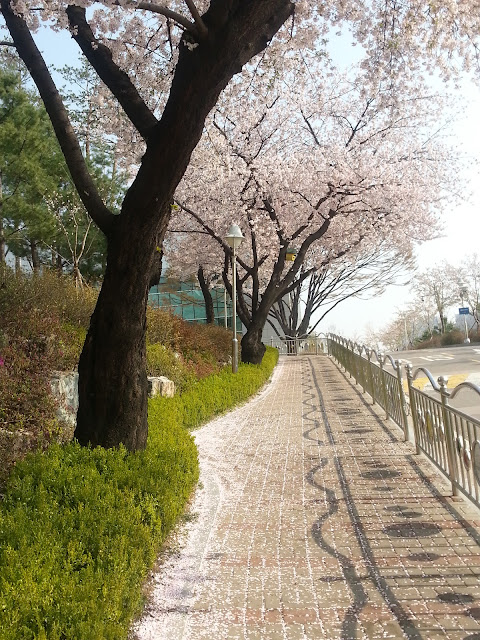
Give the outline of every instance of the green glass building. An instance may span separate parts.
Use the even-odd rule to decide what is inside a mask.
[[[158,285],[151,288],[149,294],[149,304],[153,307],[168,310],[189,322],[206,323],[206,313],[203,293],[196,280],[186,281],[180,281],[170,278],[162,277]],[[215,323],[221,326],[232,327],[232,305],[230,297],[223,287],[215,287],[210,290],[213,301]],[[242,328],[241,322],[237,319],[237,332],[241,332]]]

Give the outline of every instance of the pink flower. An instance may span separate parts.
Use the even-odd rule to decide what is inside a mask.
[[[0,358],[0,366],[4,366],[5,365],[5,361],[3,357],[1,355]]]

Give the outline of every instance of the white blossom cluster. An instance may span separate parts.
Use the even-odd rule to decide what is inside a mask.
[[[272,43],[274,50],[289,48],[300,50],[318,50],[320,40],[332,27],[340,29],[347,27],[351,32],[353,44],[359,45],[365,49],[364,67],[372,75],[387,72],[398,77],[399,72],[411,80],[421,71],[440,70],[446,77],[454,74],[461,68],[478,70],[479,59],[480,7],[478,0],[443,0],[439,2],[427,2],[423,0],[323,0],[319,2],[296,0],[293,19],[286,23]],[[169,0],[164,3],[143,2],[134,0],[10,0],[14,9],[25,17],[33,29],[47,22],[56,29],[68,28],[66,9],[70,4],[86,8],[97,39],[104,40],[113,48],[115,56],[146,90],[154,85],[161,85],[161,76],[175,60],[176,50],[185,24],[194,23],[188,4],[183,0]],[[206,0],[195,0],[196,9],[201,16],[211,4]],[[169,9],[169,17],[157,12],[159,8]]]
[[[455,190],[455,154],[445,144],[431,136],[431,126],[441,113],[441,102],[429,94],[396,94],[388,84],[379,82],[366,96],[362,72],[355,78],[339,75],[310,60],[303,68],[297,58],[297,71],[294,75],[289,66],[281,81],[272,82],[261,100],[256,90],[265,85],[270,69],[259,75],[257,68],[240,81],[232,83],[207,122],[205,134],[193,155],[191,163],[177,191],[177,200],[197,216],[177,210],[170,225],[175,228],[195,229],[197,233],[184,235],[182,249],[176,244],[171,260],[183,271],[193,273],[195,265],[213,263],[210,270],[217,273],[222,267],[222,257],[217,250],[231,222],[239,224],[247,240],[242,246],[241,258],[246,266],[262,259],[261,277],[264,287],[268,282],[282,246],[291,245],[298,249],[327,219],[331,221],[328,231],[311,246],[305,259],[318,267],[344,255],[382,245],[407,257],[417,243],[434,237],[439,231],[439,213]],[[210,239],[197,231],[208,229],[212,231]]]

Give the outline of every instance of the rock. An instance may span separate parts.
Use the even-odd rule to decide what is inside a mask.
[[[70,427],[75,427],[76,421],[76,416],[78,408],[78,372],[52,372],[50,383],[53,394],[58,404],[57,413],[57,417],[61,422],[65,423]]]
[[[163,376],[157,377],[148,377],[148,381],[149,395],[151,397],[158,395],[165,397],[173,397],[175,393],[175,386],[174,382]]]

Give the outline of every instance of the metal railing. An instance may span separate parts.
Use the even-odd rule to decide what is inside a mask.
[[[423,452],[451,482],[453,496],[460,491],[480,508],[480,421],[449,405],[449,401],[467,389],[480,396],[480,387],[469,382],[463,382],[450,391],[447,388],[447,380],[442,376],[436,381],[427,369],[420,367],[414,371],[412,365],[340,337],[330,334],[328,338],[328,352],[337,362],[372,398],[373,402],[385,410],[386,418],[390,418],[403,430],[404,440],[413,439],[417,454]],[[426,376],[431,384],[433,396],[415,387],[415,381],[419,374]],[[384,370],[387,363],[391,364],[394,373]],[[405,363],[406,379],[402,376]]]
[[[287,337],[279,338],[270,338],[270,346],[277,348],[280,356],[309,355],[316,355],[327,354],[328,350],[328,339],[325,337],[316,336],[303,338]]]

